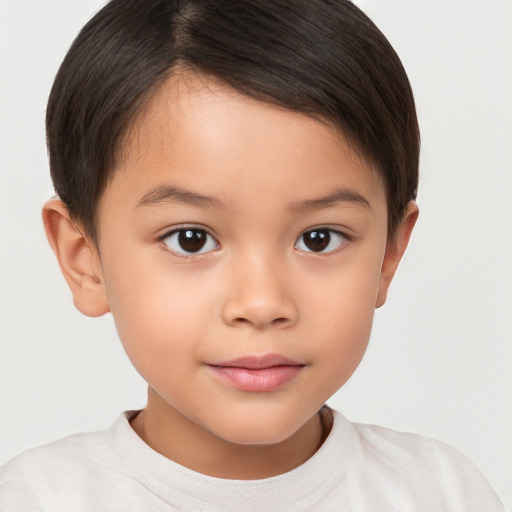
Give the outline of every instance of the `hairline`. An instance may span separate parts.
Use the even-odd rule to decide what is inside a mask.
[[[122,164],[128,157],[138,128],[161,91],[172,81],[179,81],[188,77],[199,78],[205,86],[215,85],[244,97],[291,112],[299,113],[321,123],[330,130],[340,144],[347,144],[353,155],[360,159],[371,172],[381,179],[385,189],[387,208],[388,237],[392,237],[397,226],[391,226],[388,184],[383,172],[375,162],[364,151],[359,143],[336,122],[313,111],[307,112],[284,105],[275,98],[248,89],[237,88],[223,79],[211,73],[204,72],[197,66],[183,61],[179,61],[160,75],[152,85],[148,87],[134,104],[131,112],[127,117],[122,131],[113,150],[114,160],[113,165],[105,170],[106,178],[101,189],[95,198],[95,206],[92,218],[92,226],[87,227],[78,219],[74,219],[81,224],[84,230],[95,244],[99,246],[99,216],[100,204],[107,188]]]

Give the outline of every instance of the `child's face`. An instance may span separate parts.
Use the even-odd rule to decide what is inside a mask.
[[[351,151],[342,137],[323,124],[304,115],[262,103],[193,76],[168,82],[157,94],[132,131],[124,157],[100,202],[98,274],[128,356],[160,401],[162,415],[169,411],[222,438],[236,443],[269,444],[286,439],[310,419],[325,401],[346,382],[361,360],[369,338],[374,310],[383,300],[398,257],[387,255],[387,210],[384,186],[376,171]],[[243,368],[266,356],[261,362],[265,369],[248,370]],[[248,357],[251,361],[231,362]]]

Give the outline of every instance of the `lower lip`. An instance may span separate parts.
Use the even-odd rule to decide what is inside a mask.
[[[221,366],[216,366],[210,365],[209,367],[221,380],[242,391],[259,392],[271,392],[277,390],[291,381],[297,376],[304,367],[301,365],[281,365],[258,369],[253,369],[237,367]]]

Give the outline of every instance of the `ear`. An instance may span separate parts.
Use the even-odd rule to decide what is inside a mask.
[[[47,238],[57,258],[62,272],[72,292],[74,304],[83,314],[93,317],[101,316],[110,310],[102,275],[99,255],[95,243],[88,238],[70,218],[67,208],[60,199],[51,199],[44,205],[42,215]]]
[[[419,210],[417,204],[412,200],[408,205],[404,216],[393,237],[388,240],[382,266],[376,304],[376,308],[383,306],[386,301],[387,293],[391,282],[401,259],[406,249],[412,232],[419,214]]]

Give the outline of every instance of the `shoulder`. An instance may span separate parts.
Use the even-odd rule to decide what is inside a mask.
[[[109,439],[110,435],[110,429],[107,430],[87,433],[75,434],[42,446],[30,449],[17,456],[0,468],[0,482],[12,477],[25,476],[36,473],[43,468],[64,472],[68,467],[86,465],[94,461],[96,463],[102,459],[111,455]]]
[[[102,431],[72,435],[46,445],[30,449],[17,456],[0,468],[0,510],[12,511],[39,510],[52,510],[58,489],[71,492],[75,489],[85,488],[89,484],[94,484],[102,479],[102,475],[111,468],[122,464],[112,447],[112,428]]]
[[[403,468],[417,468],[423,472],[429,473],[434,470],[437,475],[446,475],[446,471],[452,471],[462,475],[484,478],[472,462],[462,453],[452,446],[445,443],[420,434],[397,431],[384,426],[354,423],[353,427],[360,444],[369,456],[384,465],[388,464],[395,465],[399,463]]]
[[[445,443],[423,435],[395,430],[378,425],[353,423],[352,426],[360,443],[375,456],[381,456],[385,459],[395,460],[399,459],[403,462],[414,461],[420,461],[424,463],[428,461],[432,461],[451,460],[460,464],[465,465],[470,462],[462,453],[453,447]]]
[[[480,510],[499,511],[504,510],[497,496],[481,472],[467,457],[454,447],[422,435],[401,432],[377,425],[351,423],[338,413],[334,412],[335,423],[342,423],[345,434],[345,442],[350,444],[352,469],[349,477],[355,488],[359,485],[373,489],[376,495],[383,496],[390,494],[395,498],[409,499],[413,502],[439,503],[440,510]]]

